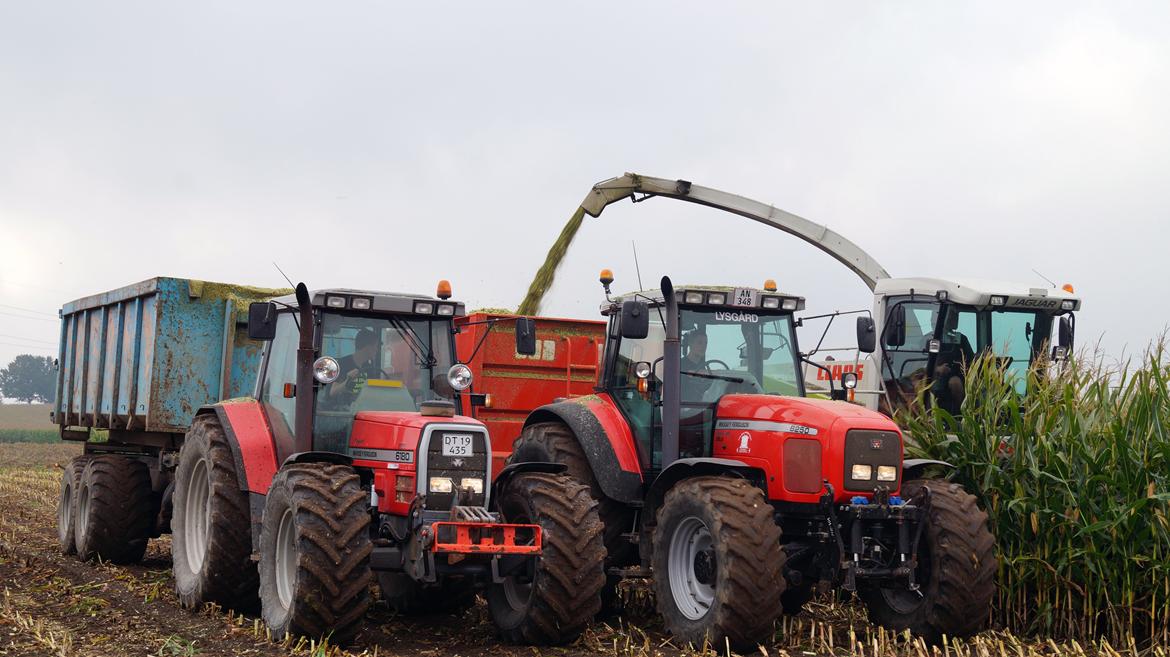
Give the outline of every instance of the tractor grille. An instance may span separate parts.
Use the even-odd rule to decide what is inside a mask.
[[[430,479],[436,477],[443,477],[451,479],[455,486],[460,486],[463,478],[480,479],[483,487],[479,494],[460,496],[460,506],[482,506],[485,501],[485,493],[491,485],[487,475],[488,464],[487,443],[483,431],[469,426],[469,430],[439,430],[431,434],[426,456],[426,471],[421,485],[426,493],[426,508],[432,510],[450,510],[455,496],[454,490],[450,493],[430,492]],[[444,436],[471,436],[472,454],[456,456],[443,455]]]
[[[900,440],[898,434],[888,431],[881,431],[854,429],[847,432],[845,439],[844,460],[844,475],[845,488],[850,491],[874,491],[879,485],[893,491],[900,485],[902,453]],[[855,464],[863,464],[871,466],[872,473],[870,479],[861,481],[852,479],[852,469]],[[896,478],[892,481],[877,481],[879,466],[894,466]]]

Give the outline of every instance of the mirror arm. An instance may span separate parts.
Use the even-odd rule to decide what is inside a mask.
[[[830,397],[832,399],[835,392],[831,370],[825,366],[819,363],[812,361],[809,357],[815,352],[811,352],[808,354],[799,354],[800,360],[812,366],[825,372],[827,375],[829,383]]]

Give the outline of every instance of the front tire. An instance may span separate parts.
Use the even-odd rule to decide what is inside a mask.
[[[93,457],[86,463],[78,484],[75,507],[72,512],[75,524],[75,544],[78,557],[85,562],[97,558],[117,564],[135,563],[141,561],[145,552],[154,517],[153,493],[149,471],[145,463],[122,456],[102,455]]]
[[[903,486],[903,497],[911,500],[925,487],[929,487],[931,494],[930,508],[919,549],[919,592],[902,588],[867,587],[858,590],[874,623],[899,632],[907,630],[931,643],[939,643],[943,635],[962,638],[981,631],[988,619],[995,590],[996,559],[994,538],[988,528],[986,513],[978,507],[975,497],[964,490],[961,485],[941,480],[907,481]]]
[[[292,634],[316,639],[328,637],[334,645],[345,645],[352,640],[360,628],[370,601],[371,572],[369,563],[372,545],[369,533],[368,493],[363,490],[356,472],[348,466],[319,463],[297,463],[283,467],[273,480],[266,500],[261,536],[259,572],[262,615],[274,639],[280,640]]]
[[[781,596],[785,588],[783,573],[785,555],[780,546],[780,529],[773,519],[773,510],[762,491],[745,480],[722,477],[694,477],[675,485],[667,494],[658,514],[653,536],[653,581],[657,605],[667,630],[685,644],[723,646],[726,639],[734,650],[750,652],[772,634],[774,622],[781,615]]]
[[[251,526],[248,493],[240,489],[233,456],[222,428],[214,416],[198,416],[188,432],[180,452],[173,495],[171,526],[173,535],[172,548],[175,589],[181,605],[193,609],[209,602],[242,611],[252,611],[257,607],[259,582],[257,567],[251,559]]]
[[[590,495],[587,487],[563,474],[521,473],[514,476],[497,496],[497,505],[505,522],[539,524],[542,532],[542,552],[536,559],[532,579],[519,575],[507,577],[503,583],[490,585],[487,593],[489,612],[500,636],[507,642],[537,645],[561,645],[575,640],[601,609],[601,590],[605,584],[603,526],[597,514],[597,503]]]

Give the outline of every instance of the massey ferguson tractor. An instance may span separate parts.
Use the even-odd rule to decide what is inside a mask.
[[[815,591],[838,587],[859,594],[875,623],[897,630],[908,630],[931,641],[973,634],[988,620],[997,564],[986,515],[957,483],[922,478],[929,461],[903,461],[903,435],[889,417],[845,401],[845,389],[833,389],[833,400],[806,399],[794,317],[805,301],[774,289],[675,287],[664,277],[659,290],[610,298],[611,273],[601,274],[607,300],[601,311],[608,320],[596,393],[553,402],[531,411],[515,444],[511,464],[559,462],[598,499],[608,557],[609,587],[622,577],[650,577],[667,630],[681,640],[751,650],[770,636],[781,611],[796,613]],[[859,322],[859,349],[872,352],[876,335],[872,320]],[[857,384],[855,376],[845,375],[844,388]]]
[[[58,523],[63,551],[120,562],[141,560],[147,538],[171,531],[175,588],[183,606],[211,603],[248,611],[258,606],[273,638],[301,635],[343,643],[352,639],[363,625],[375,576],[383,596],[400,612],[432,612],[468,606],[482,590],[500,637],[513,642],[553,644],[574,640],[599,608],[604,579],[602,526],[588,488],[566,476],[558,464],[523,463],[492,473],[491,437],[483,424],[460,414],[459,392],[472,382],[469,368],[455,361],[453,320],[465,312],[442,283],[437,297],[336,289],[313,292],[298,284],[294,295],[279,297],[252,288],[161,278],[65,306],[56,420],[65,439],[84,439],[90,425],[110,428],[108,443],[86,443],[86,453],[65,471]],[[516,352],[530,354],[533,347],[520,321]]]

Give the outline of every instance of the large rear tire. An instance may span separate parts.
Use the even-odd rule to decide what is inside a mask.
[[[76,496],[76,505],[72,513],[75,524],[75,541],[78,557],[85,562],[96,558],[119,564],[140,562],[144,556],[156,510],[148,466],[144,463],[127,457],[112,455],[100,455],[92,458],[86,463],[79,481]]]
[[[329,639],[334,645],[344,645],[352,641],[360,628],[370,601],[371,572],[369,563],[372,546],[369,530],[368,493],[361,487],[358,475],[348,466],[320,463],[297,463],[283,467],[273,480],[266,501],[261,536],[259,572],[262,615],[274,639],[280,640],[290,635]]]
[[[507,642],[537,645],[561,645],[575,640],[601,609],[601,590],[605,584],[603,526],[597,515],[597,505],[586,486],[563,474],[521,473],[514,476],[497,496],[496,504],[506,522],[539,524],[542,532],[542,552],[535,560],[533,577],[518,575],[507,577],[503,583],[492,584],[487,591],[489,613],[501,637]]]
[[[464,611],[475,604],[475,590],[469,582],[457,582],[449,579],[440,584],[425,586],[404,573],[379,571],[376,576],[382,597],[398,614],[409,615],[455,614]]]
[[[210,415],[196,417],[186,436],[180,452],[172,501],[172,566],[177,597],[184,607],[195,608],[210,602],[229,608],[251,612],[257,608],[259,581],[257,566],[251,559],[251,527],[248,492],[241,490],[231,449],[217,418]]]
[[[994,538],[988,528],[986,513],[978,507],[975,497],[964,490],[961,485],[942,480],[918,480],[904,483],[902,493],[907,500],[915,497],[923,487],[930,487],[930,509],[919,547],[919,591],[897,588],[867,587],[858,589],[873,622],[899,632],[907,630],[931,643],[938,643],[943,637],[966,637],[980,631],[988,620],[995,589],[996,560]]]
[[[780,546],[781,531],[773,518],[773,510],[762,491],[745,480],[722,477],[697,477],[677,483],[667,494],[658,514],[653,537],[653,581],[657,605],[668,631],[685,644],[723,646],[727,640],[735,651],[750,652],[772,634],[774,623],[781,613],[781,596],[785,588],[783,573],[785,555]]]
[[[90,457],[87,454],[73,458],[63,470],[57,513],[57,525],[59,545],[62,554],[69,555],[76,553],[76,516],[74,512],[77,504],[76,493],[80,486],[81,475]]]
[[[569,427],[559,422],[542,422],[526,427],[514,444],[512,462],[551,462],[565,465],[567,474],[588,487],[591,495],[598,503],[598,514],[604,526],[604,542],[607,552],[606,569],[638,564],[637,546],[628,540],[624,535],[633,531],[634,510],[627,505],[607,497],[601,488],[580,442]],[[606,586],[602,593],[604,609],[609,609],[617,606],[616,586],[620,578],[608,574]]]

